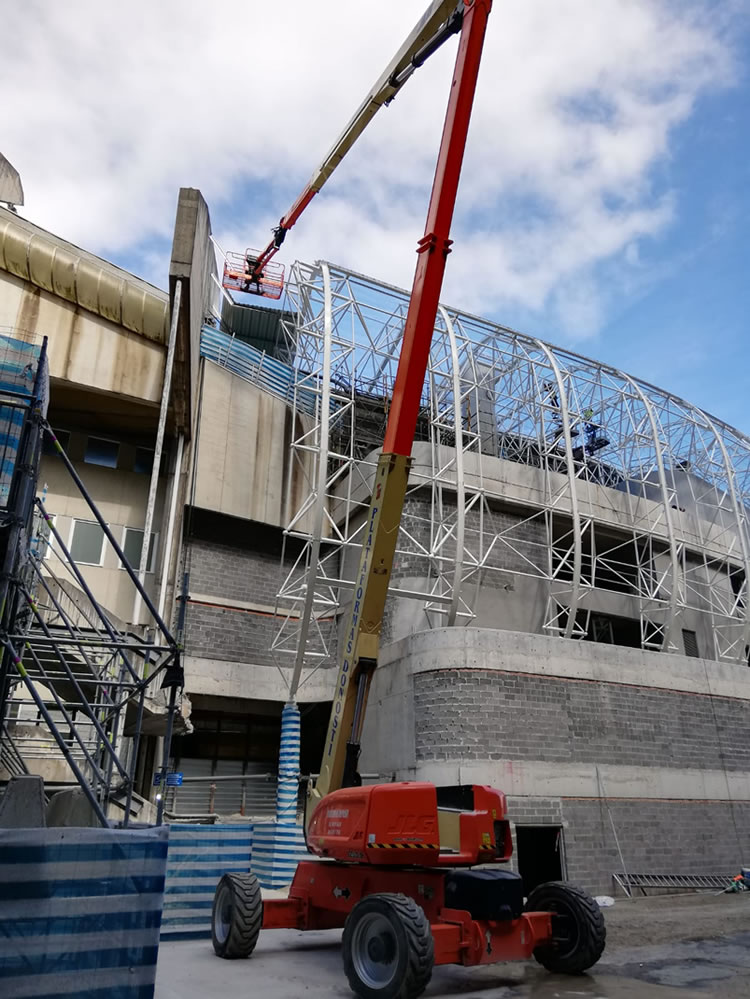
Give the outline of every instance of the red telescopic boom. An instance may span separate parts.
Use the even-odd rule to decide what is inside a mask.
[[[247,272],[249,277],[248,286],[238,289],[258,293],[263,284],[265,268],[279,250],[287,233],[294,225],[314,197],[322,188],[381,107],[389,104],[413,73],[452,35],[460,30],[464,9],[464,0],[433,0],[389,65],[372,88],[345,129],[338,138],[304,189],[274,230],[274,237],[264,249],[251,258],[252,263]]]

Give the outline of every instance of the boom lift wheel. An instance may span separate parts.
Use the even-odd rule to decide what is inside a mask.
[[[579,974],[591,967],[598,961],[605,947],[606,931],[603,915],[594,899],[583,890],[565,882],[547,882],[533,889],[527,900],[525,911],[546,911],[554,913],[552,941],[539,946],[534,951],[534,958],[549,971],[570,974]]]
[[[418,999],[430,981],[434,960],[434,943],[429,923],[422,908],[412,899],[402,894],[381,893],[366,896],[355,905],[346,920],[342,941],[342,952],[344,969],[353,992],[362,999]]]
[[[254,874],[226,873],[220,880],[215,893],[212,911],[212,940],[215,953],[220,957],[229,959],[250,957],[256,945],[263,920],[263,912],[260,886],[257,878]]]

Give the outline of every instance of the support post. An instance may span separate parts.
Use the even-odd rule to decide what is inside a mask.
[[[144,532],[138,575],[139,584],[143,587],[148,563],[151,530],[159,479],[159,475],[171,386],[171,382],[182,290],[182,281],[177,279],[172,307],[171,322],[160,409],[153,462],[145,517]],[[137,588],[134,600],[133,613],[133,624],[138,626],[141,606],[141,590]]]
[[[352,604],[342,640],[343,650],[333,701],[320,776],[311,792],[306,820],[310,820],[318,799],[349,781],[355,781],[361,729],[372,675],[377,665],[382,619],[391,574],[408,479],[408,471],[447,258],[451,245],[450,232],[491,0],[464,0],[462,28],[424,234],[419,242],[417,263],[407,315],[383,447],[373,485]]]
[[[300,712],[295,704],[288,703],[283,707],[281,723],[281,740],[277,792],[276,822],[283,825],[296,825],[299,784],[300,722]]]

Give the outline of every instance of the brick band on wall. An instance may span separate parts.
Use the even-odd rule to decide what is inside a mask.
[[[413,674],[417,761],[528,759],[553,762],[569,761],[607,764],[743,771],[750,771],[750,713],[744,700],[633,686],[611,682],[570,679],[478,669],[447,669]]]

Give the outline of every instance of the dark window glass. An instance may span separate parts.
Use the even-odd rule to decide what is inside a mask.
[[[687,630],[683,629],[682,631],[685,653],[686,656],[699,658],[699,653],[696,632],[691,630]]]
[[[146,474],[150,475],[153,467],[154,450],[142,447],[136,447],[134,467],[135,472],[141,474]]]
[[[85,455],[85,462],[111,468],[117,468],[119,449],[119,443],[111,440],[94,437],[88,437]]]
[[[53,432],[63,450],[67,452],[69,450],[70,432],[65,430],[60,430],[53,428]],[[53,443],[48,434],[44,432],[43,437],[42,452],[46,455],[56,455],[57,453]]]
[[[137,572],[140,566],[141,551],[143,542],[143,531],[131,528],[126,528],[123,544],[123,552],[130,566]],[[146,571],[153,572],[153,565],[155,549],[155,534],[151,533]]]

